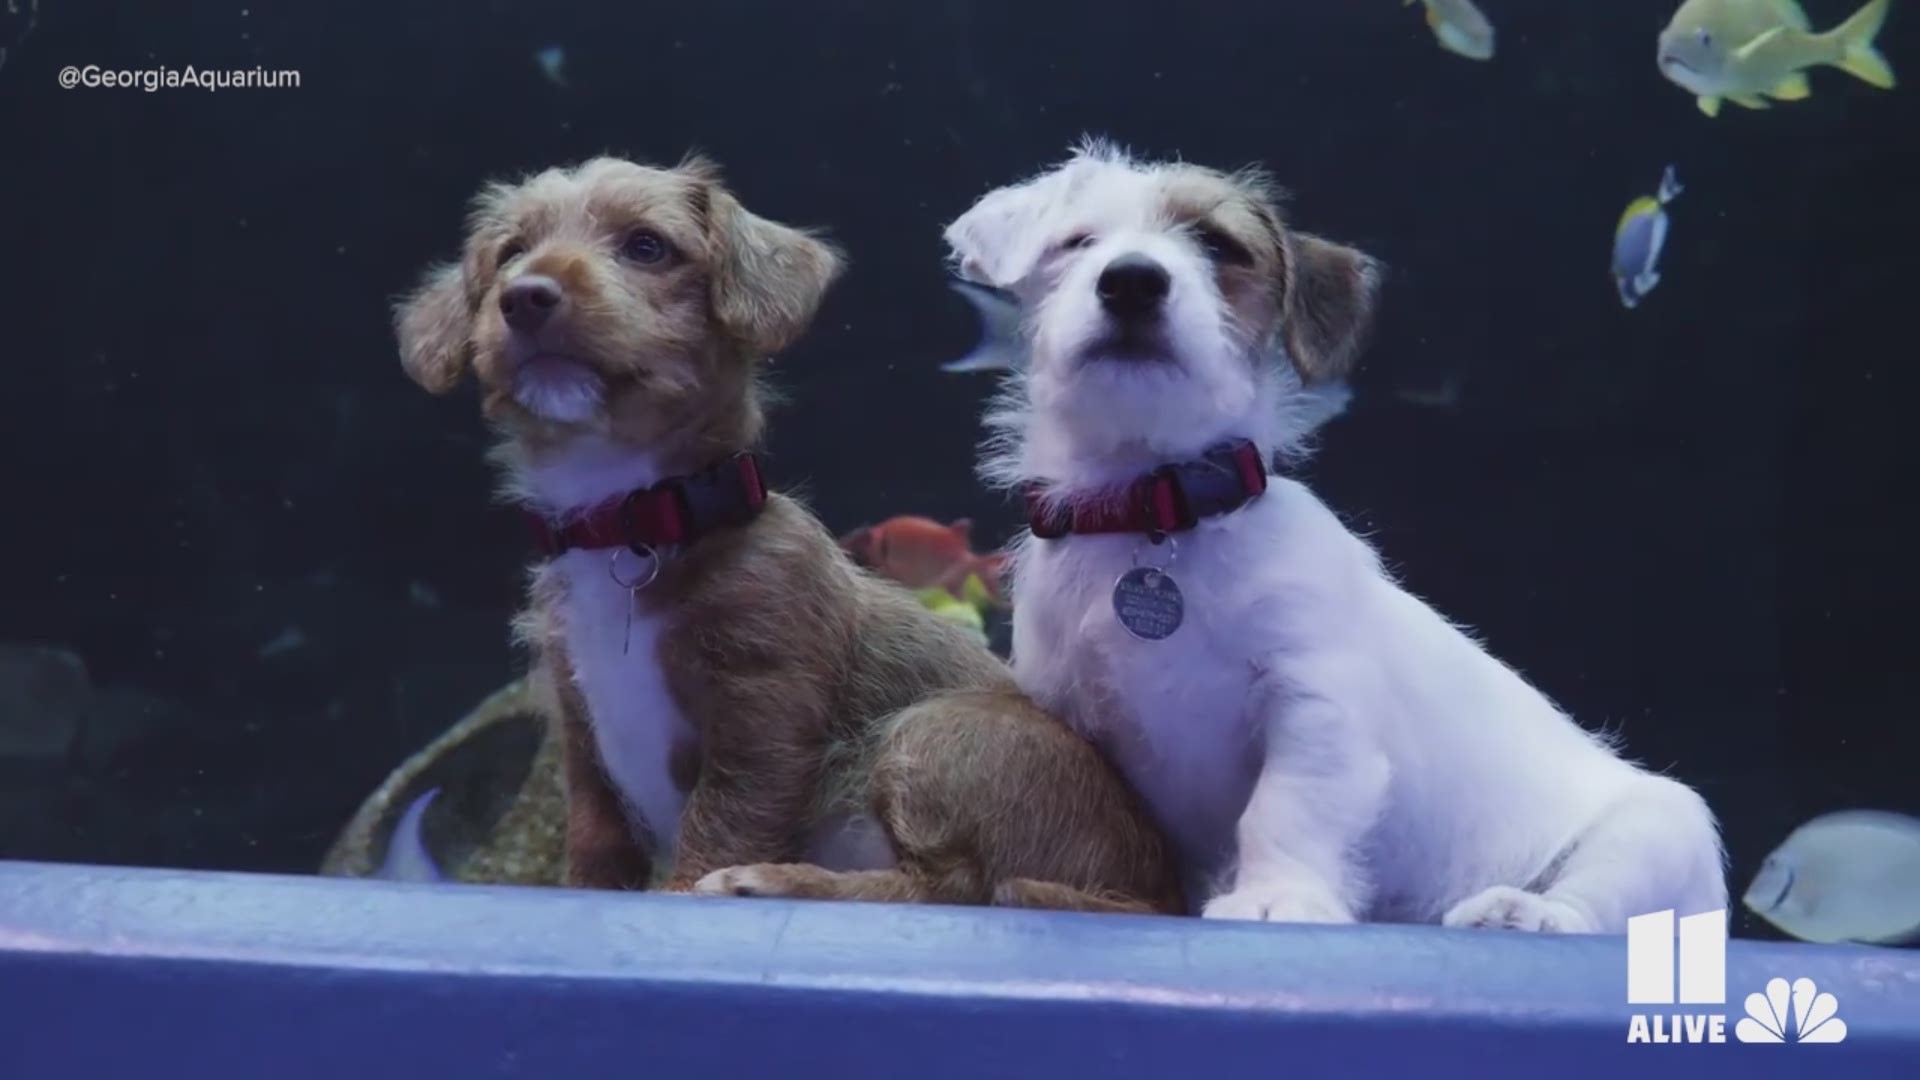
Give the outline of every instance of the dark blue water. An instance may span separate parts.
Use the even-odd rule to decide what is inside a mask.
[[[0,222],[7,242],[0,417],[0,642],[66,649],[119,698],[114,730],[85,753],[0,753],[0,856],[306,871],[359,800],[393,765],[517,670],[504,624],[518,597],[525,538],[510,513],[490,505],[484,433],[470,395],[430,400],[399,373],[387,303],[458,243],[464,202],[480,182],[606,151],[668,161],[697,146],[721,160],[746,204],[771,217],[828,228],[854,259],[812,334],[774,369],[793,401],[775,420],[773,472],[840,530],[902,512],[974,517],[985,541],[1009,535],[1015,515],[970,473],[986,381],[934,370],[972,344],[971,315],[943,287],[939,228],[985,190],[1050,164],[1084,130],[1211,165],[1265,162],[1292,191],[1295,223],[1368,248],[1393,271],[1353,411],[1330,430],[1310,478],[1391,560],[1411,588],[1483,638],[1588,725],[1621,730],[1631,754],[1697,784],[1725,819],[1738,892],[1765,851],[1808,815],[1855,804],[1916,812],[1916,652],[1914,283],[1920,280],[1920,89],[1879,92],[1834,71],[1815,72],[1811,100],[1708,120],[1654,69],[1654,39],[1675,3],[1486,1],[1501,51],[1490,65],[1447,55],[1396,0],[1138,5],[1030,2],[641,4],[458,2],[149,5],[42,0],[37,27],[0,66]],[[1638,311],[1622,311],[1606,269],[1614,220],[1672,161],[1684,180],[1660,287]],[[163,64],[298,69],[301,86],[274,90],[59,89],[62,66]],[[1920,17],[1898,4],[1880,44],[1900,72],[1920,81]],[[534,51],[563,47],[566,88],[544,77]],[[1809,3],[1820,26],[1852,8]]]

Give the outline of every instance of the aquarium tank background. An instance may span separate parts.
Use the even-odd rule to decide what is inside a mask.
[[[1655,40],[1677,0],[1589,3],[1483,0],[1500,48],[1484,63],[1443,51],[1415,8],[1389,0],[1129,5],[976,1],[674,5],[506,0],[169,5],[7,0],[0,21],[0,218],[9,241],[0,306],[9,326],[0,401],[0,858],[310,873],[376,784],[522,669],[508,632],[531,551],[515,513],[497,504],[472,391],[431,399],[400,373],[389,305],[459,244],[466,200],[482,183],[609,151],[665,164],[703,149],[755,211],[829,231],[853,262],[810,334],[771,369],[790,400],[774,415],[770,471],[840,532],[903,513],[971,520],[982,548],[1013,535],[1018,509],[973,475],[980,412],[995,377],[938,370],[975,344],[975,317],[947,288],[939,229],[985,191],[1054,163],[1083,132],[1213,166],[1265,163],[1288,190],[1295,224],[1366,248],[1389,266],[1381,318],[1346,414],[1328,428],[1306,476],[1420,595],[1481,638],[1585,724],[1699,788],[1723,821],[1736,897],[1766,853],[1809,816],[1854,806],[1919,813],[1914,494],[1914,290],[1920,263],[1920,89],[1877,90],[1830,68],[1813,72],[1811,98],[1707,117],[1654,66]],[[1672,164],[1681,180],[1657,289],[1628,311],[1608,271],[1616,221]],[[63,67],[208,68],[298,72],[297,83],[218,89],[61,86]],[[1920,80],[1920,12],[1897,0],[1878,45],[1902,74]],[[1857,3],[1808,0],[1814,26],[1837,24]],[[1775,933],[1740,911],[1737,934]]]

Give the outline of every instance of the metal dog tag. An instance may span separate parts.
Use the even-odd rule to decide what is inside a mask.
[[[1136,638],[1148,641],[1164,640],[1178,630],[1184,619],[1184,598],[1172,577],[1164,570],[1152,567],[1134,567],[1120,577],[1114,587],[1112,600],[1115,613],[1123,627]]]

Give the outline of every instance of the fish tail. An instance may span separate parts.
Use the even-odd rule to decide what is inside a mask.
[[[1875,46],[1874,41],[1881,29],[1889,10],[1891,0],[1872,0],[1830,33],[1840,43],[1841,55],[1834,65],[1873,86],[1883,89],[1892,89],[1895,85],[1895,76],[1891,65]]]
[[[1685,189],[1678,179],[1675,167],[1671,163],[1665,167],[1657,194],[1657,201],[1663,205],[1671,202],[1674,198],[1683,193]]]
[[[435,862],[425,842],[424,820],[428,809],[441,792],[437,786],[427,790],[410,803],[389,835],[386,857],[374,876],[390,880],[435,882],[445,880],[445,873]]]

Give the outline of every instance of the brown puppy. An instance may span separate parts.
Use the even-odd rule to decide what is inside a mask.
[[[1005,667],[966,632],[850,564],[826,529],[795,501],[764,492],[752,452],[763,434],[760,364],[801,335],[842,262],[822,241],[745,211],[702,159],[664,170],[606,158],[485,189],[475,202],[463,260],[436,269],[396,313],[404,369],[427,390],[444,394],[470,372],[479,380],[510,494],[540,522],[550,556],[533,569],[532,603],[520,626],[567,733],[569,881],[583,886],[713,892],[1173,911],[1182,905],[1162,839],[1101,756],[1018,694]]]

